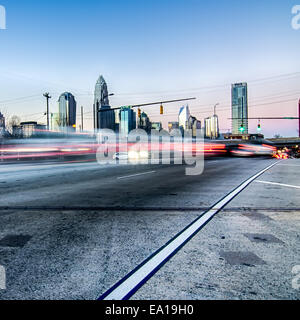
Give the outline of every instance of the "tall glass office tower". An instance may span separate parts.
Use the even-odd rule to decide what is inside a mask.
[[[178,118],[179,120],[179,126],[182,131],[189,130],[189,119],[191,115],[190,112],[188,104],[187,106],[184,106],[180,109]]]
[[[110,129],[114,130],[115,128],[115,114],[113,110],[109,110],[112,108],[109,105],[109,97],[107,85],[102,75],[101,75],[98,80],[95,87],[94,100],[94,128],[97,129]]]
[[[120,113],[120,134],[126,136],[133,130],[136,129],[136,113],[132,108],[128,107],[122,107]]]
[[[59,105],[59,110],[58,123],[59,127],[69,127],[75,130],[74,126],[76,125],[76,108],[77,104],[74,97],[71,93],[67,92],[61,94],[58,101]]]
[[[232,134],[236,135],[241,134],[248,134],[249,132],[248,119],[248,92],[247,83],[238,83],[232,85],[232,119],[233,117],[232,124]],[[243,133],[241,130],[242,126],[244,129]]]

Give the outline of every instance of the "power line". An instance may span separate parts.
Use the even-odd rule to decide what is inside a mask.
[[[0,101],[1,104],[5,104],[11,102],[13,102],[21,100],[25,100],[31,98],[40,97],[40,95],[32,95],[30,96],[22,97],[6,100],[4,100]]]

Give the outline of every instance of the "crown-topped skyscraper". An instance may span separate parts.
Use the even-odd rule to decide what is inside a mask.
[[[110,110],[111,108],[109,104],[109,95],[108,91],[107,84],[103,76],[101,75],[97,81],[96,83],[94,97],[94,126],[95,130],[102,129],[110,129],[114,130],[115,128],[115,115],[113,111],[104,111],[106,110]]]

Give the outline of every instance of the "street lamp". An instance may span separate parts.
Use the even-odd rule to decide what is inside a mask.
[[[50,99],[52,98],[49,93],[46,93],[42,95],[46,98],[47,102],[47,113],[46,111],[47,119],[47,130],[49,131],[50,128],[48,127],[50,127],[49,122],[50,122],[49,119],[49,99]]]
[[[216,107],[221,104],[218,103],[214,105],[214,116],[216,116]]]

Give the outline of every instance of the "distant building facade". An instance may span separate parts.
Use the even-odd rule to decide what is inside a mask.
[[[213,116],[205,119],[205,138],[211,139],[215,139],[219,138],[220,134],[219,129],[219,125],[218,116],[216,115]]]
[[[232,132],[235,136],[236,135],[243,133],[244,134],[248,134],[249,132],[248,119],[248,88],[247,83],[238,83],[232,85],[232,119],[233,117],[232,124]],[[242,126],[244,131],[242,133],[241,130]]]
[[[164,128],[163,127],[161,122],[153,122],[152,125],[152,130],[155,130],[160,131]]]
[[[191,132],[193,137],[196,137],[197,135],[197,131],[200,130],[201,130],[202,126],[201,121],[200,121],[195,117],[191,115],[190,110],[188,105],[186,106],[184,106],[180,109],[178,119],[179,120],[178,123],[179,128],[183,134],[187,131]]]
[[[111,108],[109,104],[109,96],[107,84],[105,80],[102,75],[101,75],[97,81],[95,86],[94,99],[94,130],[103,129],[108,129],[115,130],[115,123],[116,121],[115,116],[115,112]]]
[[[144,112],[143,111],[138,119],[137,125],[138,129],[141,129],[145,131],[149,134],[151,133],[152,125],[152,124],[148,115]]]
[[[34,121],[30,122],[23,122],[16,126],[13,126],[12,131],[12,133],[13,137],[20,138],[30,138],[43,135],[43,133],[47,130],[47,126],[45,125],[39,124],[36,122],[32,122]]]
[[[197,131],[200,130],[201,130],[201,121],[200,121],[195,117],[191,116],[189,117],[188,126],[188,130],[192,132],[192,136],[195,137],[197,136]]]
[[[261,140],[265,138],[263,134],[241,134],[235,135],[230,133],[228,134],[224,134],[224,139],[227,140],[257,140]]]
[[[64,128],[68,128],[75,131],[76,129],[76,117],[77,105],[76,101],[74,97],[71,93],[67,92],[64,93],[60,95],[58,102],[59,105],[58,122],[59,127]]]
[[[132,130],[136,129],[136,112],[130,107],[122,107],[119,114],[119,130],[121,135],[127,136]]]
[[[169,122],[168,125],[169,132],[172,132],[174,130],[178,130],[179,128],[179,122]]]
[[[0,136],[3,136],[5,134],[6,130],[5,118],[3,114],[0,112]]]

